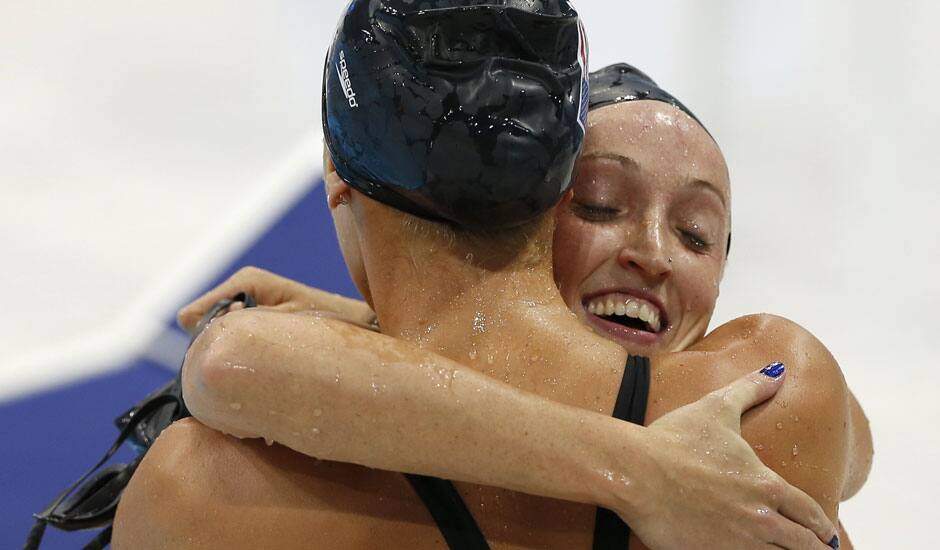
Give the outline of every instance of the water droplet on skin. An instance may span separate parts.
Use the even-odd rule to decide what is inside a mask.
[[[486,332],[486,322],[484,314],[481,312],[477,312],[474,317],[473,324],[473,334],[481,334]]]
[[[477,352],[476,349],[471,349],[469,353],[468,354],[470,360],[475,360],[477,356]]]
[[[241,365],[232,365],[230,362],[228,365],[232,370],[239,371],[244,371],[252,373],[256,372],[254,368],[249,367]]]
[[[795,443],[792,449],[792,456],[795,457],[799,454],[799,450],[797,445]]]
[[[230,408],[233,410],[237,411],[241,409],[242,407],[243,406],[239,403],[233,403],[230,403]]]
[[[319,435],[320,433],[320,432],[319,428],[312,428],[311,430],[311,434],[315,436]]]
[[[264,439],[265,444],[270,447],[271,445],[272,447],[275,442],[273,440],[266,437]]]
[[[776,425],[776,429],[778,430],[782,430],[784,428],[784,424],[782,422],[778,422]]]
[[[764,450],[764,446],[761,444],[757,444],[753,446],[753,447],[755,451],[762,451]]]

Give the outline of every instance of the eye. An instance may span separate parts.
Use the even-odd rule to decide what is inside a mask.
[[[579,217],[588,221],[599,222],[610,221],[620,213],[619,209],[595,205],[591,205],[583,203],[572,203],[571,208],[574,213]]]
[[[683,239],[692,250],[699,252],[707,252],[711,249],[712,245],[710,242],[706,241],[704,237],[691,231],[680,229],[679,231]]]

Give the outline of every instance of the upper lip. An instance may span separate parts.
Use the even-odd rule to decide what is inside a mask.
[[[597,297],[602,295],[618,293],[633,296],[648,301],[657,307],[659,311],[662,326],[664,330],[669,327],[669,320],[668,315],[661,299],[650,292],[634,288],[616,287],[611,287],[584,295],[582,298],[582,305]]]

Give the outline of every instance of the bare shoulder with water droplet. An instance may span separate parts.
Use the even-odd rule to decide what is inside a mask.
[[[808,493],[834,518],[853,457],[848,452],[851,434],[847,401],[848,392],[838,364],[822,343],[799,325],[780,317],[763,314],[739,318],[721,326],[687,351],[654,358],[647,424],[663,415],[770,363],[778,361],[785,363],[787,376],[781,390],[768,402],[748,411],[742,419],[742,435],[751,445],[762,461],[792,484]]]

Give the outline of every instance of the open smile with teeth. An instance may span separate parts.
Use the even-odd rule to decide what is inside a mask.
[[[662,327],[661,321],[662,317],[660,310],[656,305],[637,297],[620,294],[598,296],[588,301],[585,305],[588,312],[603,318],[608,321],[614,322],[628,327],[649,332],[658,333]]]

